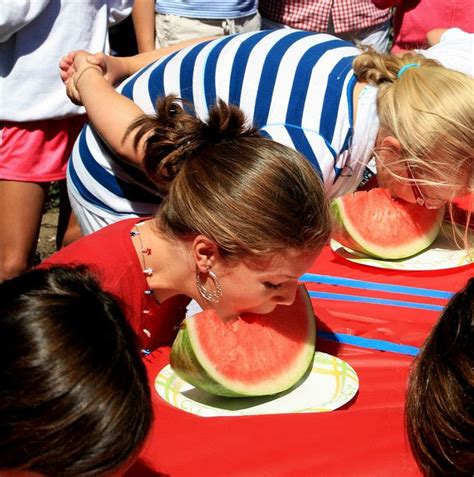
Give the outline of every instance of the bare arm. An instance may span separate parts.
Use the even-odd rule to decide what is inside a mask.
[[[85,107],[90,121],[104,140],[116,153],[141,169],[144,155],[144,146],[147,136],[141,139],[136,150],[133,144],[135,135],[131,133],[124,141],[124,134],[131,123],[136,119],[144,114],[143,110],[128,98],[117,93],[111,84],[106,80],[100,67],[92,65],[87,61],[87,56],[82,54],[75,58],[76,71],[74,75],[67,83],[68,95],[78,94],[82,103]]]
[[[143,67],[161,58],[184,48],[190,46],[217,38],[218,37],[213,37],[195,38],[190,40],[184,41],[178,44],[167,47],[160,48],[155,50],[139,54],[134,56],[121,58],[121,59],[125,65],[122,71],[127,71],[128,75],[131,75]]]
[[[138,50],[139,53],[151,51],[155,49],[155,0],[135,0],[132,12],[132,16],[135,32]]]
[[[430,30],[426,35],[428,46],[432,46],[440,42],[442,34],[448,29],[444,28],[438,28],[436,29]]]
[[[120,82],[120,81],[136,72],[143,67],[167,55],[188,46],[217,38],[215,37],[208,37],[189,40],[170,46],[128,57],[118,57],[107,55],[103,53],[90,54],[87,58],[88,63],[100,65],[108,82],[114,85]],[[60,76],[65,84],[75,73],[74,59],[77,54],[86,52],[78,50],[69,53],[61,59],[59,64],[60,70]]]

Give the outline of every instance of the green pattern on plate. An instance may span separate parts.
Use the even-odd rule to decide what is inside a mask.
[[[269,396],[242,398],[228,398],[212,395],[195,388],[178,377],[169,365],[165,366],[158,375],[155,381],[155,387],[160,397],[170,404],[184,411],[205,417],[292,413],[319,412],[326,412],[334,410],[350,401],[358,391],[359,383],[358,376],[352,367],[344,361],[334,356],[320,352],[316,352],[311,371],[295,386],[289,390],[273,396]]]

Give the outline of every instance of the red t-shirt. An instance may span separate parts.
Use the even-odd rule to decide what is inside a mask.
[[[160,304],[150,295],[144,294],[148,287],[142,266],[133,246],[130,233],[135,224],[144,220],[142,217],[123,220],[102,229],[75,242],[47,258],[40,266],[63,265],[87,265],[94,273],[103,288],[117,297],[128,320],[132,327],[138,335],[142,348],[152,351],[160,346],[172,344],[180,325],[185,315],[185,311],[189,298],[183,295],[173,297]]]
[[[426,35],[429,31],[438,28],[450,28],[457,27],[468,33],[474,32],[474,22],[473,17],[474,9],[472,0],[459,0],[455,2],[451,2],[436,0],[372,0],[373,4],[381,9],[396,7],[393,19],[394,37],[393,41],[392,52],[416,49],[427,49]]]

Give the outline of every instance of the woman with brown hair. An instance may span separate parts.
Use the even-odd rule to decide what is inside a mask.
[[[150,428],[152,415],[150,393],[145,369],[141,360],[135,337],[124,317],[121,308],[113,296],[101,290],[92,274],[84,268],[53,267],[30,271],[0,284],[0,475],[5,476],[13,475],[76,476],[108,475],[127,464],[139,450]]]
[[[232,317],[244,312],[267,313],[280,304],[291,304],[295,296],[298,279],[310,267],[329,237],[330,223],[328,203],[319,177],[307,161],[294,150],[263,137],[249,124],[239,108],[220,102],[212,107],[206,121],[199,119],[171,95],[158,102],[156,115],[148,116],[141,114],[128,128],[125,139],[143,160],[150,182],[163,193],[164,199],[154,218],[133,218],[120,221],[81,239],[48,258],[43,264],[83,263],[91,266],[97,273],[103,287],[121,299],[127,317],[140,338],[144,355],[158,346],[171,344],[183,319],[188,302],[193,299],[203,308],[214,308],[222,317]]]
[[[452,298],[425,343],[415,362],[410,376],[407,394],[406,419],[408,435],[412,450],[419,466],[425,475],[442,477],[451,476],[474,476],[474,278],[471,278],[463,289]]]

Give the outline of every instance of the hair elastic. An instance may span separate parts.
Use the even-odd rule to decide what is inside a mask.
[[[405,71],[413,67],[418,67],[420,66],[419,63],[408,63],[410,64],[405,64],[405,65],[401,67],[397,74],[397,78],[400,78]]]

